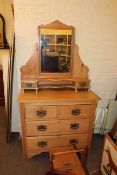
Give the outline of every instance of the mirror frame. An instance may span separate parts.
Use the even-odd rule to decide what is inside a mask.
[[[38,43],[36,43],[34,48],[33,53],[29,60],[27,61],[25,65],[22,65],[20,69],[21,73],[21,89],[23,93],[26,89],[31,90],[35,90],[36,94],[38,91],[38,89],[43,89],[48,88],[52,89],[59,88],[64,85],[65,88],[69,88],[69,83],[70,84],[72,85],[71,88],[75,89],[76,93],[77,91],[77,89],[88,89],[89,91],[90,87],[90,81],[88,73],[89,72],[89,68],[84,64],[79,55],[79,49],[78,45],[75,44],[75,36],[74,38],[75,32],[75,28],[71,26],[66,25],[57,20],[51,23],[46,25],[42,25],[38,26],[39,38],[37,39],[39,39]],[[67,29],[72,30],[72,54],[71,52],[72,59],[71,72],[69,73],[41,73],[40,70],[40,58],[41,54],[40,49],[41,51],[40,42],[40,30],[41,28],[56,29]]]
[[[75,33],[74,35],[75,31],[75,28],[73,26],[69,26],[65,24],[64,24],[58,20],[55,21],[50,23],[46,25],[42,25],[38,26],[38,31],[39,45],[39,49],[38,47],[39,51],[39,77],[42,78],[49,78],[53,77],[57,78],[55,77],[60,78],[58,77],[62,78],[60,77],[72,78],[73,74],[73,51],[75,43],[75,35],[74,37]],[[40,44],[41,36],[40,32],[41,34],[41,29],[49,29],[56,30],[54,29],[59,30],[71,30],[72,32],[72,39],[71,54],[71,70],[70,72],[66,72],[64,73],[65,72],[58,73],[60,72],[51,73],[49,72],[45,73],[41,72],[41,46]]]
[[[6,32],[5,34],[6,30],[5,25],[5,21],[4,17],[0,14],[0,18],[2,22],[2,31],[1,36],[3,36],[2,41],[3,39],[3,46],[0,46],[0,49],[9,49],[9,45],[6,38]]]

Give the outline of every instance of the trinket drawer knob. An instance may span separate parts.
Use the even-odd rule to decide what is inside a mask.
[[[26,83],[27,88],[28,87],[32,87],[32,83]]]

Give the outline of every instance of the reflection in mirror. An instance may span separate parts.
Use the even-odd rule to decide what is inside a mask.
[[[71,71],[71,54],[72,36],[72,30],[66,29],[60,29],[62,30],[56,29],[47,29],[42,28],[40,31],[41,39],[40,43],[41,51],[41,72],[44,73],[63,73],[67,72],[66,73]]]

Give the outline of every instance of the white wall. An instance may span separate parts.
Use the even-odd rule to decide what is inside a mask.
[[[38,41],[38,37],[37,26],[41,24],[46,24],[52,21],[57,19],[69,25],[73,25],[76,29],[76,42],[79,46],[80,55],[85,64],[87,64],[90,70],[91,88],[94,92],[98,94],[102,99],[100,103],[99,102],[99,107],[104,108],[106,107],[110,98],[114,97],[114,95],[117,90],[117,0],[56,0],[36,0],[32,1],[26,0],[14,0],[15,10],[15,23],[16,45],[16,62],[17,70],[18,86],[20,91],[20,67],[25,64],[31,55],[33,48],[34,43]]]

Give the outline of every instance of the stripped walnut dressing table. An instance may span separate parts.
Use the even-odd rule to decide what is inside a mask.
[[[90,91],[90,81],[88,77],[88,68],[84,65],[79,56],[78,51],[78,47],[74,43],[74,28],[70,26],[64,24],[59,21],[55,21],[47,25],[41,25],[39,29],[39,47],[36,47],[35,52],[27,63],[27,64],[21,67],[21,88],[22,90],[19,96],[21,123],[22,140],[23,152],[25,158],[30,158],[35,155],[43,152],[52,150],[53,148],[74,145],[78,148],[84,148],[87,146],[90,151],[90,147],[92,138],[93,125],[95,116],[95,112],[98,100],[100,99],[97,95]]]

